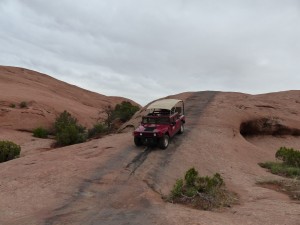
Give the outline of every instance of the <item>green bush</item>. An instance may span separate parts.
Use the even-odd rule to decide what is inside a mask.
[[[300,176],[300,168],[298,167],[294,167],[287,165],[283,163],[277,162],[266,162],[264,163],[259,163],[260,166],[269,170],[271,173],[287,177],[294,178],[299,178]]]
[[[87,135],[85,131],[85,127],[82,126],[77,123],[77,119],[73,117],[72,117],[70,113],[66,111],[65,111],[59,115],[56,119],[54,126],[57,145],[62,146],[71,145],[73,144],[85,142],[87,138]]]
[[[188,170],[185,175],[185,180],[187,185],[189,186],[193,186],[195,182],[197,177],[198,177],[198,172],[194,169],[196,168],[192,168]]]
[[[27,108],[27,102],[23,101],[19,104],[20,108]]]
[[[195,185],[200,192],[209,193],[213,193],[214,191],[222,186],[224,182],[219,173],[217,173],[212,176],[214,177],[207,177],[209,176],[201,177],[197,177],[197,179],[195,183]]]
[[[0,162],[3,162],[11,160],[15,158],[20,155],[21,148],[20,147],[20,146],[10,141],[0,141]]]
[[[281,147],[276,153],[275,156],[278,159],[283,161],[283,163],[289,166],[296,167],[300,168],[300,151],[295,150],[292,148]]]
[[[186,195],[188,197],[194,197],[196,196],[198,191],[196,187],[191,186],[187,186],[184,191],[184,195]]]
[[[233,193],[228,192],[225,188],[224,182],[220,174],[216,173],[212,177],[206,176],[204,177],[198,176],[198,172],[194,168],[190,168],[185,174],[184,180],[182,179],[177,180],[168,198],[169,201],[174,202],[190,205],[190,206],[206,210],[211,209],[217,207],[228,206],[236,200]]]
[[[182,192],[183,185],[184,183],[183,184],[183,179],[178,179],[173,187],[173,189],[171,191],[171,198],[173,198],[180,197]]]
[[[120,104],[118,104],[116,105],[113,113],[115,118],[119,118],[122,122],[125,122],[129,120],[139,109],[139,107],[137,106],[132,105],[130,102],[124,101]]]
[[[99,115],[100,114],[104,113],[106,115],[106,119],[103,121],[106,127],[107,127],[107,131],[110,132],[114,131],[117,127],[116,126],[118,123],[120,119],[121,122],[125,122],[129,120],[139,109],[139,107],[137,106],[132,105],[130,102],[124,101],[120,103],[122,104],[117,104],[114,109],[111,105],[107,105],[102,111],[99,111]]]
[[[98,135],[106,134],[108,132],[108,128],[103,124],[102,123],[98,123],[94,125],[93,128],[89,129],[88,132],[88,138],[90,138],[94,137]]]
[[[39,138],[47,138],[49,133],[47,130],[41,127],[39,127],[33,130],[33,136]]]
[[[10,108],[15,108],[17,106],[13,103],[11,103],[10,106]]]

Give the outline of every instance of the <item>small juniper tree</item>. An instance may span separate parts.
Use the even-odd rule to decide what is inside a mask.
[[[107,105],[107,107],[106,105],[102,111],[99,111],[99,115],[100,114],[104,113],[106,115],[106,119],[104,120],[104,124],[107,128],[108,131],[111,131],[113,128],[113,122],[115,118],[114,111],[112,107],[113,106]]]
[[[123,101],[121,104],[117,104],[115,107],[114,113],[116,118],[118,118],[123,122],[125,122],[129,120],[139,109],[139,107],[137,106],[132,105],[131,103],[127,101]]]
[[[56,140],[58,145],[63,146],[79,143],[86,141],[87,135],[85,131],[85,127],[82,126],[78,124],[77,119],[73,117],[72,116],[69,112],[65,111],[59,115],[56,119],[54,126],[56,136]]]
[[[129,120],[139,109],[139,107],[137,106],[132,105],[130,102],[124,101],[119,104],[116,105],[114,109],[111,105],[109,105],[105,106],[103,110],[99,111],[99,115],[103,114],[103,112],[106,116],[106,118],[104,120],[100,121],[100,117],[97,122],[103,122],[105,126],[106,126],[108,131],[110,131],[114,130],[114,121],[119,119],[123,123]]]

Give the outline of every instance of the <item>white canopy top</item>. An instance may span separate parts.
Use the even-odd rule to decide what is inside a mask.
[[[164,100],[159,100],[154,102],[147,107],[147,109],[165,109],[170,110],[179,102],[183,102],[182,100],[174,99],[162,99]]]

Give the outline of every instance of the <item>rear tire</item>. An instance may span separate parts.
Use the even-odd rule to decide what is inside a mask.
[[[180,128],[178,132],[178,134],[182,134],[184,131],[184,125],[181,121],[181,125]]]
[[[159,141],[159,148],[164,149],[166,149],[168,147],[169,143],[169,136],[167,135],[162,135],[164,136],[160,138]]]
[[[142,145],[142,141],[141,138],[137,137],[134,137],[134,142],[136,146],[141,146]]]

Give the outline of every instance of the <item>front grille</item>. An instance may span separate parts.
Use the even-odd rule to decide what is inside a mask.
[[[155,130],[155,127],[146,127],[144,131],[151,132]]]
[[[143,133],[143,136],[146,137],[153,137],[154,136],[153,133]]]

